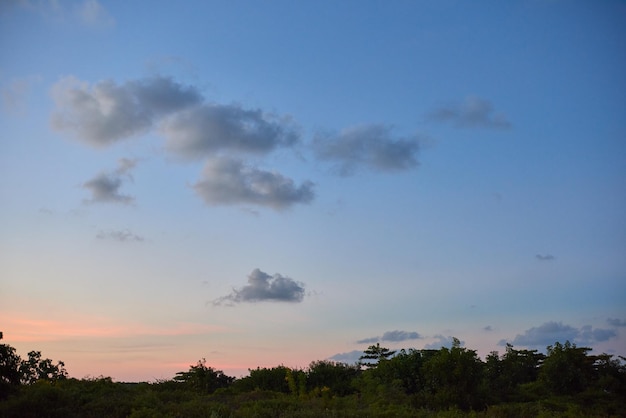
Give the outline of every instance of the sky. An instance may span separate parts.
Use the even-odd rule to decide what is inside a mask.
[[[328,359],[353,363],[369,345],[378,343],[391,349],[448,347],[454,336],[482,357],[507,345],[538,350],[566,340],[610,354],[626,355],[626,5],[621,1],[534,0],[496,1],[210,1],[0,0],[0,331],[23,358],[31,349],[64,362],[71,377],[110,376],[119,381],[167,380],[204,357],[208,365],[238,378],[256,367],[306,367],[313,361]]]

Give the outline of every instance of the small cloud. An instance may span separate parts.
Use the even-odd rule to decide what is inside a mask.
[[[231,305],[235,303],[250,302],[275,301],[286,302],[293,302],[297,303],[302,302],[305,294],[304,284],[296,281],[288,277],[278,274],[270,275],[257,268],[252,271],[248,277],[248,284],[239,289],[233,289],[231,294],[221,297],[213,301],[213,305]]]
[[[163,123],[160,130],[166,138],[166,148],[173,153],[189,158],[195,158],[212,155],[217,151],[224,150],[245,153],[261,154],[269,152],[279,147],[290,147],[298,141],[299,136],[289,117],[280,117],[263,112],[259,109],[249,110],[233,105],[204,104],[174,114]]]
[[[544,254],[546,255],[538,254],[534,256],[536,257],[535,258],[540,261],[552,261],[556,259],[556,257],[550,254]]]
[[[128,204],[133,203],[134,199],[132,196],[122,194],[120,190],[124,182],[129,180],[132,181],[132,176],[130,172],[136,165],[136,160],[121,158],[118,163],[118,168],[112,172],[108,173],[101,173],[83,184],[82,187],[90,191],[92,195],[90,199],[85,200],[86,203],[115,203]]]
[[[354,350],[349,352],[336,354],[328,358],[328,360],[332,360],[346,364],[355,364],[359,362],[361,356],[364,354],[363,351],[358,350]]]
[[[77,8],[77,15],[81,22],[87,26],[99,28],[110,27],[115,26],[115,20],[104,8],[97,0],[86,0]]]
[[[384,333],[381,339],[382,341],[397,342],[418,339],[423,338],[416,332],[411,332],[395,330],[393,331],[389,331]]]
[[[19,113],[24,111],[32,88],[35,84],[41,82],[41,76],[27,76],[13,79],[2,87],[1,95],[2,101],[2,107],[4,111]]]
[[[317,134],[312,143],[314,153],[319,160],[335,163],[338,173],[343,176],[351,175],[360,168],[364,167],[375,171],[384,172],[402,171],[414,168],[418,165],[417,157],[420,147],[417,136],[402,138],[392,136],[392,127],[375,124],[373,125],[364,125],[344,130],[335,134]]]
[[[468,97],[463,103],[450,105],[441,107],[432,112],[428,116],[429,119],[446,123],[449,123],[458,128],[478,128],[501,129],[510,129],[512,125],[504,114],[494,112],[492,104],[487,100],[476,97]]]
[[[425,345],[423,349],[441,349],[442,347],[451,348],[453,345],[455,338],[451,336],[436,335],[434,336],[437,340],[435,342]],[[465,345],[465,341],[460,341],[460,345],[463,346]]]
[[[96,236],[98,239],[107,240],[109,239],[121,242],[143,242],[144,238],[143,237],[133,233],[127,229],[120,230],[100,231]]]
[[[359,340],[356,341],[357,344],[366,344],[375,343],[380,341],[380,337],[369,337],[371,338],[367,338]]]
[[[483,330],[489,332],[493,331],[493,327],[490,325],[486,325],[488,326],[483,327]]]
[[[612,326],[619,327],[626,327],[626,320],[621,320],[617,318],[608,318],[607,321],[608,324]]]
[[[218,205],[249,204],[269,207],[278,210],[283,209],[298,203],[308,204],[314,199],[313,182],[306,181],[297,187],[293,180],[275,172],[264,171],[244,165],[242,161],[224,158],[214,158],[208,160],[204,168],[201,179],[193,187],[197,194],[209,205]]]
[[[556,342],[562,342],[569,341],[581,344],[587,344],[606,341],[616,336],[615,330],[600,329],[598,328],[594,329],[591,325],[586,325],[580,328],[576,328],[569,325],[565,325],[561,322],[549,321],[537,327],[533,327],[525,331],[524,334],[519,334],[511,341],[501,340],[498,345],[505,345],[509,342],[515,345],[531,347],[545,347]]]
[[[120,85],[111,80],[101,81],[92,86],[71,76],[62,79],[53,86],[51,93],[57,107],[51,116],[51,124],[55,130],[69,132],[88,145],[101,148],[112,144],[118,141],[144,132],[151,128],[157,120],[169,114],[200,102],[202,98],[200,94],[195,88],[182,85],[166,77],[155,77],[130,81]]]

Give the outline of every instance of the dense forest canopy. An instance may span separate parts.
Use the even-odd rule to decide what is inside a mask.
[[[607,354],[591,355],[589,347],[578,347],[568,341],[548,346],[545,355],[537,350],[517,349],[508,343],[504,353],[492,352],[483,361],[474,350],[463,347],[456,338],[451,348],[392,351],[378,344],[367,347],[358,363],[352,365],[328,360],[313,361],[307,369],[294,369],[281,365],[275,367],[250,369],[248,377],[234,378],[208,365],[203,359],[168,380],[139,383],[116,383],[109,377],[75,379],[69,377],[62,361],[55,362],[42,356],[40,351],[31,351],[23,360],[10,345],[0,344],[0,417],[238,417],[257,416],[280,417],[347,416],[481,416],[508,417],[557,416],[578,417],[599,416],[626,416],[626,358]]]

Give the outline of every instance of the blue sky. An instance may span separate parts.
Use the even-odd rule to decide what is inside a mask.
[[[16,0],[0,3],[0,230],[0,314],[5,340],[25,355],[31,348],[65,361],[72,376],[109,375],[119,380],[167,379],[205,356],[209,364],[237,377],[258,366],[306,367],[310,361],[330,358],[348,361],[374,341],[395,348],[441,347],[456,337],[483,356],[507,343],[538,349],[565,339],[605,352],[626,355],[626,46],[626,5],[619,1],[435,1],[252,2],[236,1],[136,2]]]

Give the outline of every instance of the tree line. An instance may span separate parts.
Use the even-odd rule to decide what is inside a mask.
[[[450,348],[393,351],[378,344],[367,347],[358,363],[350,364],[326,360],[314,361],[305,369],[295,369],[284,366],[250,369],[247,377],[234,378],[208,365],[203,359],[169,379],[147,383],[119,383],[107,377],[77,379],[68,377],[64,363],[42,358],[40,351],[31,351],[23,361],[10,345],[0,345],[0,417],[249,417],[309,417],[326,416],[349,417],[367,416],[372,417],[452,417],[456,416],[519,417],[565,416],[570,417],[626,417],[626,358],[606,354],[590,355],[591,348],[577,346],[569,342],[548,345],[545,355],[537,350],[517,349],[508,343],[503,354],[493,351],[483,361],[475,351],[461,346],[457,338]]]

